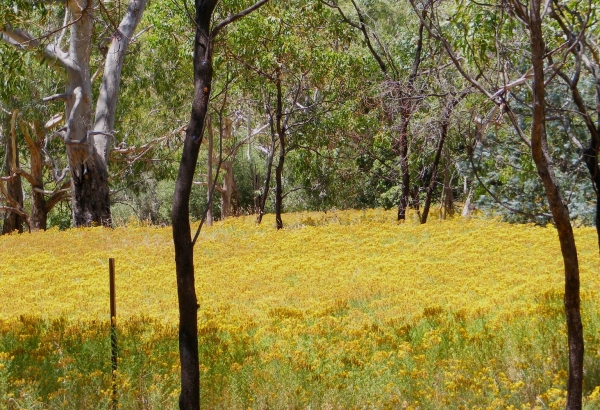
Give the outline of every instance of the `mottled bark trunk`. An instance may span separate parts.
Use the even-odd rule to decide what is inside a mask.
[[[88,226],[99,224],[111,226],[107,166],[95,149],[94,140],[94,135],[90,133],[92,125],[92,95],[89,63],[91,48],[91,39],[93,32],[93,9],[91,0],[79,2],[72,1],[68,3],[71,13],[71,33],[70,46],[68,54],[73,63],[67,67],[68,79],[66,107],[67,127],[65,140],[71,180],[73,226]]]
[[[92,0],[78,2],[72,1],[68,2],[71,13],[71,35],[69,57],[74,64],[67,66],[69,82],[67,89],[67,135],[65,139],[71,179],[73,222],[74,226],[111,225],[108,179],[108,158],[114,126],[115,114],[122,66],[130,40],[140,20],[146,4],[146,0],[132,0],[118,29],[113,35],[105,63],[103,78],[96,107],[95,121],[92,123],[92,96],[89,63],[93,30]]]
[[[211,18],[216,2],[212,0],[197,0],[195,22],[196,28],[193,63],[194,71],[194,95],[190,120],[186,133],[175,189],[172,212],[172,222],[177,281],[179,316],[179,348],[181,368],[181,392],[178,406],[183,410],[200,410],[199,392],[199,366],[197,324],[197,311],[198,307],[195,286],[193,251],[189,217],[189,200],[204,129],[204,124],[208,106],[213,72],[212,63],[212,41],[210,37],[210,26]]]
[[[533,74],[533,109],[531,138],[533,158],[539,175],[543,183],[558,234],[563,258],[565,273],[565,290],[564,301],[567,323],[569,372],[567,386],[567,399],[566,408],[570,410],[578,410],[582,408],[583,361],[584,350],[583,329],[580,312],[580,283],[577,251],[568,211],[557,184],[548,150],[545,129],[545,107],[544,60],[545,48],[542,31],[541,7],[540,0],[532,0],[530,4],[529,27],[530,32]]]
[[[95,0],[68,0],[70,40],[68,52],[63,52],[58,44],[48,44],[42,48],[39,40],[20,29],[4,26],[1,38],[24,49],[36,49],[38,55],[46,60],[61,73],[67,72],[68,83],[64,95],[52,97],[65,100],[67,124],[61,135],[66,145],[71,179],[73,222],[75,226],[87,226],[97,224],[110,225],[110,212],[107,163],[114,123],[114,118],[120,81],[121,69],[128,45],[146,5],[146,0],[132,0],[118,29],[112,34],[110,47],[105,62],[103,79],[97,104],[95,124],[92,120],[92,98],[90,72],[90,56],[93,34]]]
[[[15,126],[16,114],[14,114],[11,126],[3,127],[3,130],[8,130],[5,134],[6,147],[4,166],[4,174],[11,177],[6,183],[6,190],[9,196],[23,209],[23,194],[21,178],[16,172],[20,165],[19,163],[18,150]],[[23,231],[23,224],[26,222],[24,217],[14,212],[6,211],[4,218],[2,233],[5,234],[14,232],[15,230],[22,234]]]

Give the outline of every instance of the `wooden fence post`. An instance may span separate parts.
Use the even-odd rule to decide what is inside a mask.
[[[117,386],[116,382],[117,370],[117,344],[116,321],[116,304],[115,281],[115,262],[114,258],[109,258],[109,276],[110,298],[110,306],[111,326],[110,330],[111,338],[111,347],[112,391],[112,395],[110,409],[116,409],[118,405],[117,394]]]

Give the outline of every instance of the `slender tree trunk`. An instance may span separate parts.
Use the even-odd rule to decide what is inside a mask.
[[[262,193],[259,199],[259,206],[257,220],[257,224],[261,223],[268,196],[270,185],[274,155],[275,145],[275,132],[272,128],[272,142],[270,151],[268,156],[267,163],[267,171],[265,179],[264,188]],[[273,129],[272,119],[271,124]]]
[[[443,213],[440,214],[444,220],[448,215],[452,216],[454,214],[454,210],[453,206],[454,200],[451,184],[452,184],[452,179],[450,171],[450,159],[449,150],[446,148],[444,158],[444,164],[443,173],[444,177],[443,182],[443,201],[441,205],[443,208]]]
[[[431,179],[429,185],[427,189],[425,202],[423,208],[423,212],[421,216],[421,224],[425,224],[427,220],[433,193],[435,189],[437,182],[437,173],[443,147],[444,143],[447,133],[447,128],[448,124],[445,120],[442,125],[441,130],[440,138],[432,166],[432,172]]]
[[[233,163],[230,161],[224,161],[222,164],[222,168],[225,172],[223,178],[223,184],[220,190],[221,194],[222,214],[221,218],[224,219],[231,216],[235,214],[235,205],[233,199],[236,194],[237,188],[236,190],[235,183],[233,173]]]
[[[194,69],[194,95],[190,120],[187,130],[174,194],[172,213],[172,221],[177,279],[179,318],[179,348],[181,368],[181,390],[179,405],[182,410],[199,410],[199,366],[197,324],[197,311],[198,307],[195,287],[193,251],[189,217],[189,200],[204,129],[204,124],[208,106],[213,72],[212,61],[212,41],[210,37],[210,26],[211,18],[216,2],[212,0],[197,0],[195,22],[196,28],[193,63]]]
[[[600,253],[600,169],[598,163],[598,148],[594,142],[592,142],[589,147],[584,150],[583,157],[591,177],[592,183],[595,189],[596,199],[596,206],[595,225],[597,229],[597,238],[599,250]]]
[[[27,128],[27,124],[21,123],[20,125],[28,147],[30,156],[30,181],[32,188],[32,205],[30,217],[30,227],[32,231],[46,230],[47,224],[47,217],[46,202],[44,194],[43,167],[42,141],[36,133],[34,139]],[[38,131],[36,128],[34,131]]]
[[[415,108],[415,104],[413,100],[403,101],[400,98],[401,112],[401,120],[398,144],[396,149],[399,153],[400,166],[402,178],[402,187],[397,216],[398,221],[406,219],[406,211],[409,205],[410,187],[410,174],[408,160],[408,131],[409,123]],[[421,60],[421,56],[423,41],[423,34],[424,26],[421,22],[419,29],[418,41],[413,63],[412,71],[408,80],[408,85],[411,92],[415,92],[414,83],[417,76]],[[416,208],[418,210],[418,201]]]
[[[400,166],[402,178],[402,186],[400,199],[398,209],[398,220],[405,220],[407,207],[408,207],[410,191],[410,175],[408,161],[408,142],[407,135],[408,125],[410,118],[410,113],[403,113],[401,127],[399,134],[399,141],[398,145],[399,151]]]
[[[11,176],[6,185],[6,190],[9,196],[23,209],[23,194],[21,176],[16,172],[20,165],[19,160],[15,125],[16,117],[14,112],[10,127],[10,131],[6,132],[5,137],[6,142],[5,163],[4,169],[5,175]],[[14,212],[6,211],[3,223],[2,234],[12,233],[15,230],[21,233],[23,232],[23,223],[26,221],[24,217]],[[9,126],[4,129],[9,129]]]
[[[276,179],[275,202],[276,226],[278,230],[283,228],[282,216],[281,215],[283,211],[283,197],[282,176],[285,158],[285,147],[284,143],[280,142],[280,151],[278,164],[276,168]]]
[[[214,138],[212,126],[211,116],[207,114],[206,122],[208,143],[207,168],[207,203],[211,203],[207,210],[206,221],[207,226],[213,226],[213,213],[211,199],[213,196],[213,185],[217,186],[213,180],[213,148]]]
[[[456,106],[467,94],[467,89],[458,96],[452,98],[452,99],[445,109],[442,115],[441,125],[440,138],[432,166],[432,176],[427,191],[426,198],[420,223],[425,224],[427,220],[433,193],[436,183],[437,185],[438,169],[444,144],[447,135],[451,114]]]
[[[283,228],[282,216],[281,215],[283,211],[283,186],[282,177],[286,153],[285,128],[282,124],[283,112],[283,108],[281,83],[278,70],[278,76],[276,85],[277,89],[276,125],[277,134],[279,139],[279,158],[276,170],[275,204],[276,224],[277,231],[278,230]]]
[[[558,233],[565,270],[565,291],[564,300],[567,325],[569,356],[569,371],[567,387],[568,390],[566,408],[570,410],[578,410],[582,408],[583,361],[584,351],[583,329],[580,312],[580,283],[577,251],[568,211],[557,184],[548,150],[545,129],[545,107],[544,60],[545,48],[542,31],[541,7],[540,0],[532,0],[530,4],[529,28],[530,32],[533,73],[533,109],[531,139],[533,158],[545,189],[549,204]]]

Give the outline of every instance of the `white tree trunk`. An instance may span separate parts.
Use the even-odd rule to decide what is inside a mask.
[[[118,31],[114,33],[106,57],[103,77],[97,102],[96,107],[94,130],[94,143],[96,150],[102,159],[104,163],[108,163],[108,157],[112,143],[114,128],[116,106],[118,98],[118,92],[120,85],[121,73],[125,57],[130,41],[143,14],[147,1],[145,0],[131,0],[124,17],[119,26]]]
[[[61,135],[65,143],[71,179],[73,222],[74,226],[87,226],[95,224],[111,225],[108,177],[108,158],[114,131],[115,113],[123,63],[129,43],[145,9],[147,0],[131,0],[122,22],[113,34],[110,47],[106,57],[104,73],[96,108],[95,122],[92,121],[92,87],[90,73],[90,60],[94,23],[94,10],[97,0],[68,0],[67,5],[70,17],[69,27],[70,33],[69,49],[67,53],[60,49],[60,44],[50,44],[41,49],[39,40],[22,30],[13,28],[9,25],[1,28],[2,39],[10,44],[23,48],[38,50],[38,54],[49,61],[52,66],[60,73],[67,72],[67,83],[65,95],[49,97],[48,99],[65,99],[67,121]]]

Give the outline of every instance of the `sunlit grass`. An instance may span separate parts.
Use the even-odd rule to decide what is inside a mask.
[[[563,401],[566,378],[566,340],[562,307],[563,268],[555,230],[527,225],[513,225],[482,219],[432,221],[423,227],[414,221],[396,224],[393,212],[370,210],[285,215],[286,230],[275,232],[272,216],[256,227],[253,217],[229,219],[203,231],[197,244],[195,260],[201,348],[202,398],[204,408],[425,408],[558,408]],[[0,294],[2,306],[0,313],[0,399],[11,408],[38,406],[53,408],[106,408],[110,395],[110,363],[108,329],[108,257],[117,259],[117,305],[120,347],[119,402],[126,408],[176,408],[178,391],[177,310],[174,258],[170,229],[131,223],[129,227],[112,230],[97,228],[0,237]],[[582,295],[586,333],[586,395],[589,408],[594,408],[600,382],[597,290],[600,261],[594,228],[575,229],[582,273]]]

